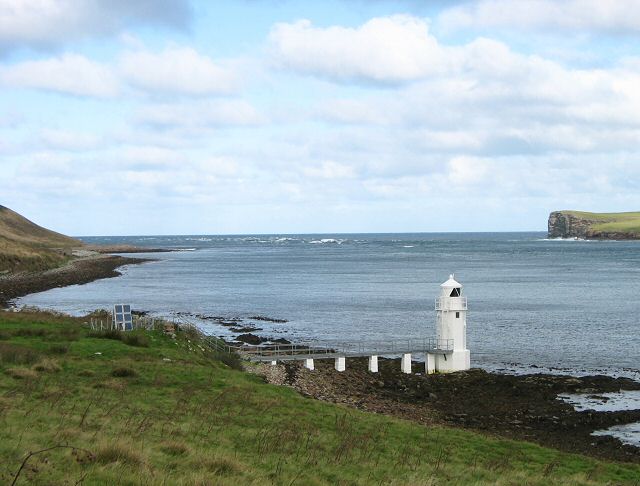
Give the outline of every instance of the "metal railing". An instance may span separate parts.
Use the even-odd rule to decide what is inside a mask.
[[[421,338],[380,341],[361,341],[353,343],[341,343],[330,341],[308,341],[296,344],[267,343],[258,345],[230,345],[223,340],[212,336],[206,335],[199,327],[185,319],[168,320],[143,316],[134,316],[133,323],[133,329],[160,330],[169,328],[178,331],[186,331],[194,334],[198,340],[211,350],[218,353],[238,353],[242,358],[253,361],[288,360],[311,358],[319,359],[337,357],[391,356],[407,353],[433,353],[442,352],[447,353],[453,351],[454,345],[454,339]],[[106,330],[117,329],[111,319],[91,318],[90,323],[91,330]]]
[[[453,311],[468,310],[467,297],[440,297],[435,299],[435,310],[437,311],[441,310],[446,311],[452,310]]]
[[[355,343],[311,342],[300,344],[265,344],[253,346],[244,345],[233,349],[248,360],[260,361],[285,359],[324,358],[343,356],[350,357],[397,355],[406,353],[449,352],[453,350],[453,339],[442,339],[426,338],[424,339],[413,339],[373,342],[365,341]]]
[[[147,330],[154,330],[159,323],[164,321],[157,319],[144,316],[136,316],[132,316],[131,329],[125,329],[121,323],[115,323],[112,317],[102,318],[91,317],[89,323],[90,329],[96,331],[119,330],[123,331],[128,330],[136,330],[140,329]]]

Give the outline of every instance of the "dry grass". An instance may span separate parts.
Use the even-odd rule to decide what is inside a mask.
[[[68,259],[68,248],[84,246],[82,242],[48,230],[37,225],[18,214],[6,208],[0,206],[0,271],[7,271],[42,270],[58,266]]]
[[[18,364],[22,365],[35,363],[40,358],[40,354],[34,350],[30,348],[10,343],[0,342],[0,365],[9,364]]]
[[[238,475],[247,470],[243,463],[234,458],[229,456],[218,455],[211,457],[202,457],[193,462],[194,469],[204,470],[217,476],[225,476]]]
[[[143,457],[139,451],[139,448],[135,448],[129,443],[121,440],[117,440],[112,442],[100,442],[96,448],[95,459],[99,464],[109,464],[117,462],[131,466],[141,466],[144,462]]]
[[[137,376],[137,372],[133,369],[128,367],[118,367],[120,368],[116,368],[111,372],[111,376],[119,378],[130,377],[132,377]]]
[[[113,379],[109,379],[98,383],[94,385],[94,387],[100,389],[102,388],[117,391],[123,391],[126,387],[126,383],[121,380]]]
[[[54,360],[48,359],[44,359],[33,366],[32,369],[39,372],[46,372],[50,373],[54,372],[58,372],[62,370],[61,366]]]
[[[26,380],[36,380],[39,376],[37,372],[31,369],[18,367],[20,368],[11,368],[6,371],[6,374],[10,376],[15,379]]]
[[[172,456],[180,456],[188,454],[190,450],[185,442],[172,441],[168,441],[161,444],[160,450],[165,453]]]

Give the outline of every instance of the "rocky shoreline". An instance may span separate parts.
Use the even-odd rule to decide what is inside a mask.
[[[332,360],[317,360],[315,371],[309,371],[295,361],[275,366],[264,364],[247,367],[264,377],[267,382],[292,387],[307,396],[367,411],[390,415],[424,424],[439,424],[469,429],[494,436],[527,441],[569,452],[589,455],[608,460],[640,463],[640,448],[627,445],[610,436],[591,436],[593,431],[616,425],[640,421],[640,410],[610,412],[576,411],[573,406],[557,398],[559,394],[574,393],[595,394],[640,389],[640,383],[627,378],[600,376],[575,377],[543,374],[515,375],[492,373],[478,369],[450,374],[423,375],[425,373],[401,374],[398,360],[380,359],[380,373],[368,373],[366,359],[349,359],[346,371],[339,373],[334,370]],[[424,364],[415,363],[415,372]]]
[[[0,307],[7,307],[12,300],[33,293],[41,292],[54,288],[72,285],[86,284],[99,279],[116,277],[122,274],[116,270],[125,265],[146,263],[153,260],[112,255],[104,255],[100,254],[74,259],[62,267],[40,272],[29,272],[7,275],[0,277]]]

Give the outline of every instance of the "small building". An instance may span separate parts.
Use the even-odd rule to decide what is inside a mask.
[[[470,352],[467,348],[466,333],[467,328],[466,317],[468,308],[467,299],[463,294],[463,286],[455,280],[454,275],[450,275],[449,279],[441,285],[441,294],[435,299],[436,321],[436,337],[438,346],[451,351],[447,353],[435,353],[435,370],[439,372],[452,372],[470,369]]]

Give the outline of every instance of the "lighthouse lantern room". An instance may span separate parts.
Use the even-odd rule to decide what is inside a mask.
[[[441,295],[435,300],[436,320],[436,337],[439,348],[453,350],[451,353],[435,353],[435,367],[438,372],[450,372],[470,369],[470,352],[467,348],[466,337],[466,328],[467,300],[462,291],[462,285],[454,279],[454,275],[450,275],[449,279],[441,285]]]

